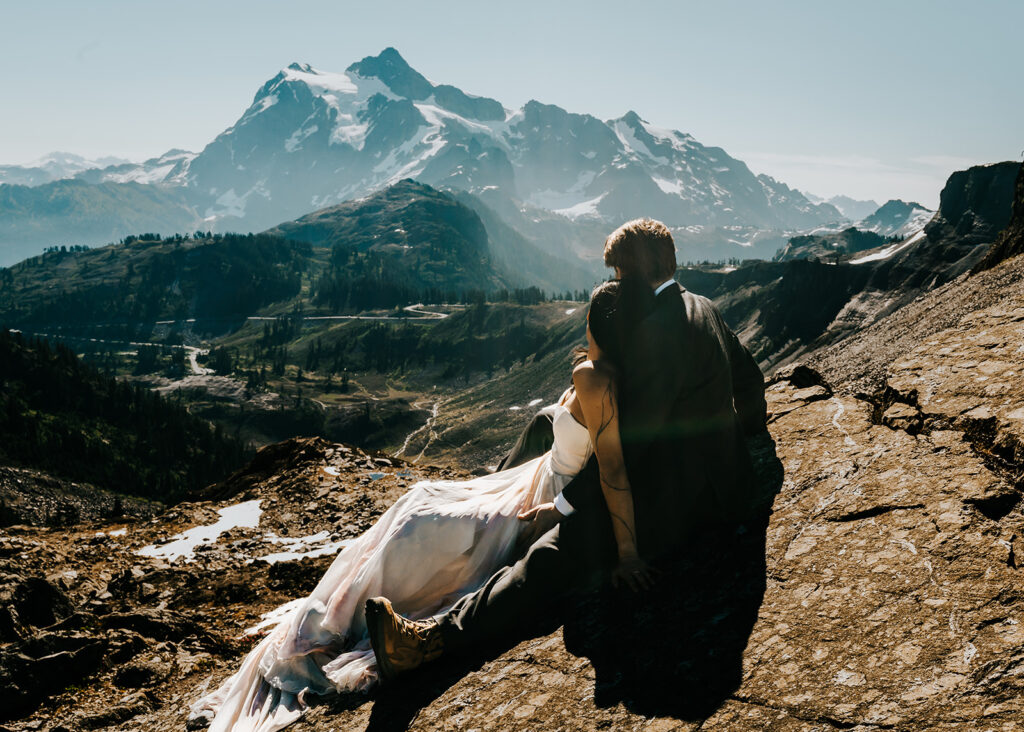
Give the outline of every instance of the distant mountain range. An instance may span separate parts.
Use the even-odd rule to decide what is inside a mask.
[[[814,203],[826,203],[835,207],[843,217],[851,221],[858,221],[867,217],[879,208],[879,204],[873,200],[859,200],[843,195],[837,195],[826,199],[804,191],[805,196]]]
[[[24,165],[0,165],[0,184],[5,184],[36,186],[58,180],[70,178],[85,171],[103,169],[113,166],[131,164],[128,160],[112,156],[89,159],[68,152],[52,152],[42,158]]]
[[[834,205],[817,203],[767,175],[757,175],[722,149],[704,145],[688,134],[651,125],[634,112],[606,121],[533,100],[513,111],[494,99],[469,95],[453,86],[432,83],[410,66],[391,48],[349,66],[344,73],[322,71],[294,62],[265,83],[239,119],[198,153],[176,150],[136,165],[122,162],[73,172],[81,183],[114,185],[145,184],[174,195],[166,204],[175,214],[161,213],[150,227],[138,224],[125,230],[152,229],[180,219],[181,199],[187,203],[189,224],[205,231],[256,231],[370,193],[407,178],[475,195],[521,234],[541,243],[501,211],[549,222],[543,231],[560,228],[549,217],[583,225],[562,240],[561,252],[594,248],[587,222],[605,229],[639,215],[657,216],[698,246],[707,241],[711,254],[750,255],[743,249],[765,231],[801,231],[844,218]],[[33,235],[16,227],[1,234],[0,245],[21,255],[48,243],[98,243],[96,232],[79,230],[41,190],[37,206],[26,214],[35,221]],[[42,173],[0,176],[0,181],[39,184]],[[114,224],[126,214],[110,208],[109,217]],[[719,234],[738,227],[745,229],[742,236]]]
[[[654,127],[633,111],[608,122],[532,100],[518,110],[507,109],[494,99],[472,96],[452,86],[432,83],[408,65],[398,52],[391,48],[349,66],[344,73],[325,72],[294,62],[265,83],[241,118],[194,157],[179,153],[136,166],[117,166],[97,178],[111,182],[143,179],[184,185],[204,200],[203,216],[215,220],[238,218],[254,229],[369,193],[405,177],[477,193],[494,188],[528,205],[558,212],[569,218],[598,217],[610,223],[646,212],[676,226],[739,224],[798,229],[838,218],[834,207],[810,203],[803,195],[765,175],[755,176],[742,162],[681,132]]]

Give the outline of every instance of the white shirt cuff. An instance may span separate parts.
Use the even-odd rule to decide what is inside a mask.
[[[568,516],[575,512],[574,508],[565,497],[563,493],[559,493],[554,499],[554,507],[564,516]]]

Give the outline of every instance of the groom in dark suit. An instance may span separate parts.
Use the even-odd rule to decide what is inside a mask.
[[[623,364],[617,380],[620,430],[625,464],[633,492],[637,546],[645,562],[667,562],[697,526],[712,521],[741,521],[756,508],[753,472],[744,436],[765,429],[764,375],[709,300],[689,292],[674,282],[675,248],[670,231],[658,221],[641,219],[624,224],[606,239],[604,264],[615,269],[617,278],[643,279],[655,292],[653,307],[631,332],[628,363]],[[553,603],[570,590],[592,587],[610,575],[613,582],[636,591],[650,587],[655,577],[648,567],[632,565],[626,573],[617,562],[615,541],[600,485],[596,458],[551,503],[538,506],[521,518],[529,522],[529,548],[515,564],[500,569],[480,589],[459,599],[448,612],[427,621],[411,621],[395,613],[385,598],[370,599],[366,606],[367,623],[382,679],[387,680],[447,653],[460,652],[494,639],[509,639],[520,634],[532,618],[548,613]],[[543,422],[527,429],[544,432]],[[538,445],[536,434],[524,443]]]

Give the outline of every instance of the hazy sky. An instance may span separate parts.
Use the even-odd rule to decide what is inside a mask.
[[[0,0],[4,23],[0,24],[0,163],[25,163],[53,150],[144,159],[174,147],[199,150],[240,116],[261,84],[293,60],[340,71],[354,61],[393,45],[424,76],[517,107],[532,98],[607,119],[633,109],[651,123],[688,132],[790,185],[821,195],[915,199],[933,208],[948,173],[971,164],[1020,158],[1024,147],[1024,95],[1020,86],[1020,36],[1024,23],[1024,2],[918,0],[687,2],[520,0],[513,3],[308,0],[298,3],[223,0],[23,2]]]

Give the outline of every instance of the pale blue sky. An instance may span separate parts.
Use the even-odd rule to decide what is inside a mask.
[[[517,107],[532,98],[608,119],[633,109],[653,124],[683,130],[796,187],[822,195],[914,199],[933,207],[948,173],[974,163],[1020,158],[1024,145],[1024,94],[1021,90],[1019,37],[1024,26],[1024,2],[917,0],[686,2],[521,0],[501,4],[476,1],[394,2],[305,0],[300,3],[212,0],[55,2],[0,2],[4,22],[0,26],[0,163],[24,163],[52,150],[143,159],[175,147],[198,150],[239,117],[261,84],[293,60],[335,71],[391,45],[425,76]]]

